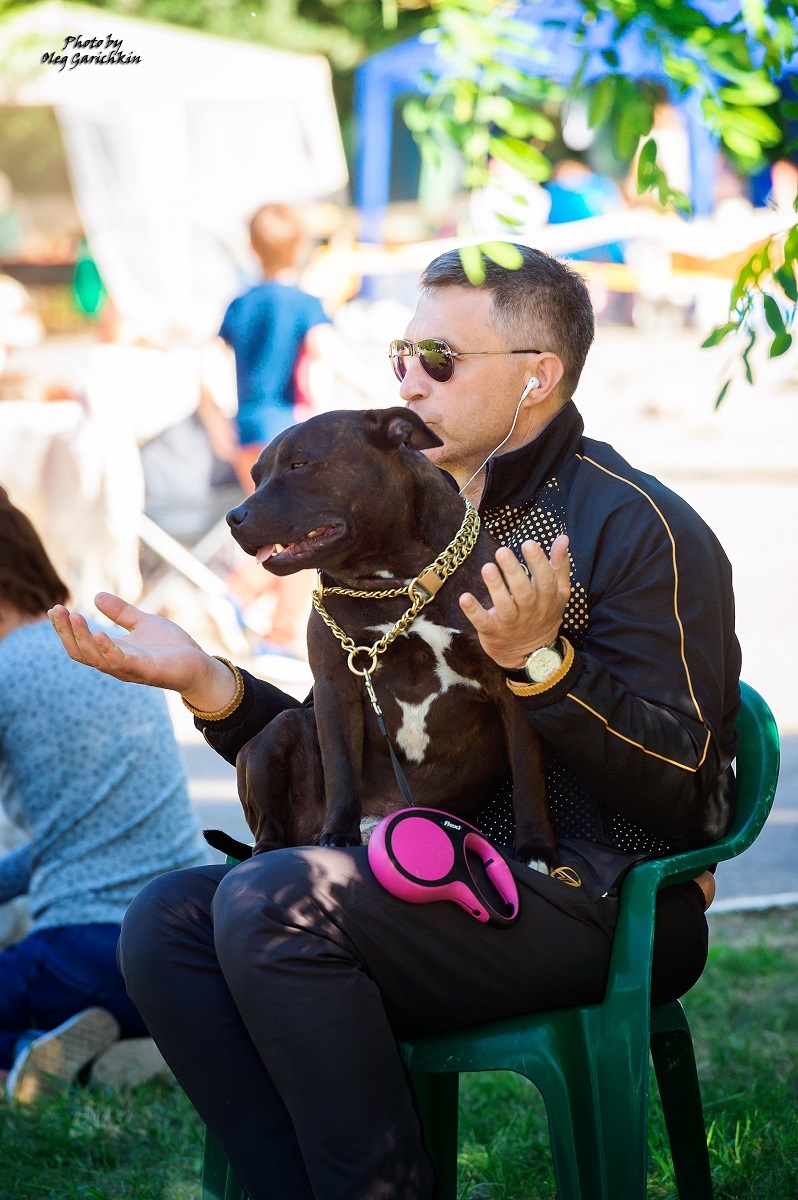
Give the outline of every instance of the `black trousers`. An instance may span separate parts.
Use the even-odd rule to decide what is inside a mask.
[[[273,851],[234,867],[214,866],[177,872],[155,880],[134,899],[123,924],[119,961],[131,996],[182,1087],[226,1153],[250,1200],[431,1200],[433,1177],[411,1091],[396,1045],[397,1033],[444,1030],[533,1011],[601,1001],[605,988],[618,901],[608,897],[592,902],[578,889],[513,863],[523,905],[520,921],[508,931],[483,927],[452,903],[412,905],[394,898],[372,878],[364,847],[349,850],[309,847]],[[655,977],[660,1001],[678,996],[698,978],[706,959],[706,926],[700,889],[691,884],[665,891],[658,919]]]

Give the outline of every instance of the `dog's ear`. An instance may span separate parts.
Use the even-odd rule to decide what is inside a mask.
[[[367,410],[363,414],[364,431],[368,440],[382,449],[395,449],[403,445],[414,450],[421,450],[442,445],[442,441],[412,410],[397,406],[392,408]]]

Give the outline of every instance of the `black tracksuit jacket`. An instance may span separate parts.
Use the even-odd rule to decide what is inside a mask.
[[[480,512],[493,538],[517,551],[526,538],[538,540],[548,554],[557,534],[569,534],[572,594],[560,629],[577,651],[571,669],[556,685],[533,697],[518,699],[547,748],[547,791],[554,829],[559,838],[582,839],[634,855],[663,854],[709,843],[726,833],[733,813],[734,724],[739,705],[740,650],[734,632],[734,608],[730,565],[719,543],[702,519],[680,498],[654,478],[635,470],[607,444],[584,437],[582,418],[570,401],[531,443],[489,461]],[[241,746],[279,712],[298,702],[245,672],[245,695],[237,711],[220,722],[196,721],[210,745],[232,763]],[[509,788],[476,819],[488,837],[506,845],[513,839]]]

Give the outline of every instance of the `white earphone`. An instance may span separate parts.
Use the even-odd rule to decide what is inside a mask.
[[[521,406],[530,391],[540,387],[540,381],[538,377],[532,376],[526,386],[518,402],[511,427],[509,431],[505,437],[460,490],[460,495],[462,495],[466,489],[482,470],[486,465],[490,458],[500,450],[512,436],[517,422]]]
[[[520,399],[522,401],[526,398],[530,391],[540,387],[540,381],[537,376],[532,376],[523,391]]]

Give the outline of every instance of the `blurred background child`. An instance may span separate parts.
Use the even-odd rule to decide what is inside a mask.
[[[238,409],[235,420],[237,442],[232,455],[239,484],[249,494],[254,488],[250,472],[264,447],[283,430],[314,412],[313,398],[299,382],[308,378],[307,363],[322,361],[331,373],[369,401],[368,370],[356,357],[335,330],[319,299],[300,288],[298,266],[304,239],[303,225],[296,210],[284,204],[267,204],[257,211],[250,222],[250,242],[263,277],[228,306],[218,336],[232,350],[235,360]],[[265,575],[261,566],[249,561],[241,563],[228,582],[247,604],[268,586],[276,590],[276,603],[265,651],[303,656],[313,576],[307,571],[279,579]]]

